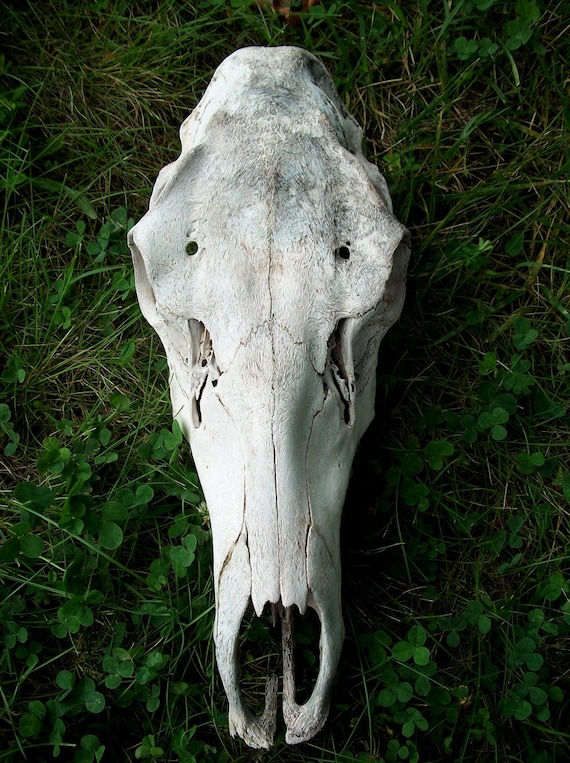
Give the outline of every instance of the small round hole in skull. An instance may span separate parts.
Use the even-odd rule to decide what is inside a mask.
[[[195,241],[189,241],[186,245],[185,250],[187,255],[191,256],[196,254],[198,251],[198,243]]]
[[[335,255],[340,258],[346,260],[350,259],[350,250],[348,246],[344,245],[343,245],[335,249]]]

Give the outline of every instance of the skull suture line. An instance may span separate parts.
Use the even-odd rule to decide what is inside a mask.
[[[270,747],[275,729],[277,678],[268,679],[265,711],[257,718],[247,709],[239,687],[237,649],[240,625],[250,601],[259,617],[267,604],[281,616],[283,637],[283,708],[287,743],[305,742],[321,729],[327,717],[329,691],[343,642],[339,537],[341,513],[356,445],[374,415],[375,371],[380,340],[401,313],[410,236],[394,216],[386,183],[376,167],[366,161],[361,151],[362,131],[344,109],[327,71],[314,56],[297,47],[239,49],[221,64],[197,107],[181,126],[182,155],[159,173],[147,213],[129,234],[141,312],[159,334],[168,358],[173,411],[190,443],[209,510],[213,535],[216,608],[215,640],[218,668],[228,697],[230,730],[254,747]],[[296,704],[291,633],[292,607],[303,613],[312,606],[321,623],[319,672],[312,695],[304,705]]]

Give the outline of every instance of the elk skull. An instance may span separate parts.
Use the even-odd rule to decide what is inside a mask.
[[[265,712],[256,718],[246,706],[239,686],[237,648],[240,625],[250,601],[259,617],[267,604],[281,616],[283,637],[283,711],[288,743],[305,742],[321,729],[328,713],[328,696],[343,642],[339,540],[341,513],[356,445],[374,415],[375,373],[379,341],[401,313],[410,236],[393,215],[387,186],[378,169],[362,157],[362,130],[344,108],[326,70],[314,56],[296,47],[260,48],[239,49],[220,65],[199,104],[181,126],[182,155],[159,173],[147,213],[132,230],[129,237],[141,310],[164,344],[171,374],[170,387],[174,414],[188,438],[209,509],[213,535],[216,608],[215,637],[217,663],[229,702],[229,729],[253,747],[270,747],[275,729],[277,678],[268,679]],[[293,606],[301,613],[312,606],[321,623],[319,672],[312,695],[304,705],[296,703],[291,634]]]

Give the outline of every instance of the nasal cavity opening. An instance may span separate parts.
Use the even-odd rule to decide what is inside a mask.
[[[306,703],[312,695],[318,678],[320,667],[320,650],[321,624],[317,612],[309,606],[302,615],[295,605],[284,610],[280,604],[266,604],[261,617],[257,616],[251,602],[241,622],[238,644],[238,663],[240,667],[239,687],[247,707],[255,716],[261,716],[265,708],[267,677],[282,672],[284,682],[288,679],[284,672],[289,670],[288,676],[293,678],[294,700],[301,705]]]
[[[293,658],[295,694],[295,701],[301,705],[308,701],[312,695],[320,671],[320,651],[321,623],[317,613],[310,605],[302,615],[296,607],[291,607],[292,624]]]
[[[261,617],[257,616],[251,602],[241,622],[238,644],[239,653],[238,660],[241,670],[239,685],[246,705],[254,715],[261,716],[265,708],[265,697],[267,677],[278,673],[280,658],[281,636],[280,622],[277,613],[277,605],[266,603]]]
[[[339,321],[328,342],[328,365],[325,377],[335,388],[339,396],[343,411],[343,419],[348,426],[352,426],[354,415],[354,406],[353,402],[355,391],[355,382],[352,370],[352,363],[345,336],[346,332],[346,323],[348,319],[344,318]]]
[[[191,350],[190,355],[191,369],[192,417],[193,425],[197,428],[202,424],[202,415],[201,402],[208,380],[212,386],[216,388],[221,373],[218,368],[216,361],[212,340],[210,333],[201,321],[191,318],[188,322]]]

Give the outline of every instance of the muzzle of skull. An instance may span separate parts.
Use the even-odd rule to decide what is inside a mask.
[[[302,344],[294,342],[288,332],[275,323],[260,327],[238,351],[227,371],[220,375],[215,387],[207,380],[201,389],[199,425],[190,429],[190,441],[210,511],[214,541],[214,571],[216,583],[217,611],[215,637],[218,666],[230,701],[230,722],[240,735],[263,747],[268,741],[265,719],[258,739],[252,735],[257,726],[242,703],[237,680],[237,646],[240,626],[250,599],[257,614],[261,616],[265,603],[278,604],[281,610],[316,608],[322,624],[322,677],[315,690],[313,704],[299,711],[294,702],[291,659],[284,658],[286,693],[283,706],[290,741],[302,741],[324,711],[319,702],[332,677],[326,669],[336,665],[342,639],[338,534],[342,504],[353,448],[343,448],[343,404],[313,368]],[[291,639],[284,630],[285,649],[290,651]],[[326,461],[327,469],[312,468]]]
[[[230,729],[253,747],[270,747],[275,729],[277,678],[268,679],[265,711],[256,718],[247,707],[239,685],[237,647],[241,623],[250,602],[259,617],[268,603],[281,615],[283,638],[283,712],[289,744],[310,739],[326,721],[330,686],[338,663],[343,638],[339,536],[341,512],[355,449],[374,412],[375,371],[379,341],[399,315],[403,300],[405,272],[409,251],[407,230],[394,218],[383,177],[361,156],[361,131],[346,113],[324,68],[311,54],[296,48],[238,50],[218,69],[202,101],[181,128],[182,155],[162,171],[154,189],[149,211],[130,233],[138,297],[143,314],[160,335],[169,361],[173,410],[189,440],[209,510],[213,535],[216,606],[215,641],[218,667],[229,702]],[[303,704],[296,703],[292,643],[293,607],[304,613],[309,606],[315,610],[321,623],[319,671],[311,697]]]

